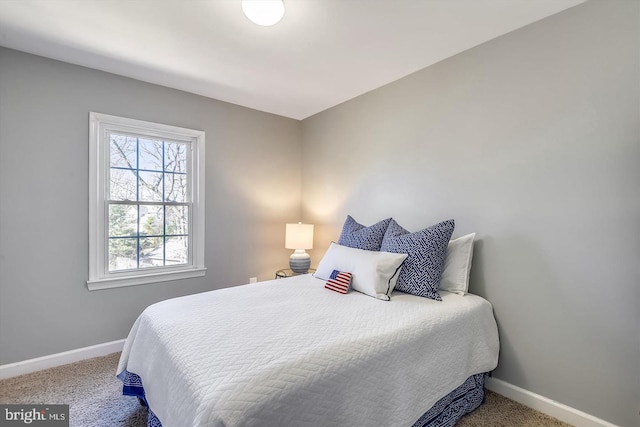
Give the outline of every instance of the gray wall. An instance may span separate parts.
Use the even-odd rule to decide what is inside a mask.
[[[163,299],[247,282],[252,275],[264,280],[273,278],[275,269],[287,265],[289,253],[284,247],[284,223],[300,220],[300,122],[146,83],[6,49],[0,48],[0,365],[124,338],[138,314],[148,305]],[[202,278],[98,291],[87,291],[88,267],[88,122],[90,111],[98,112],[202,130],[206,131],[206,276]]]
[[[407,229],[415,231],[447,218],[456,219],[456,236],[475,231],[477,239],[470,290],[492,301],[501,336],[501,356],[495,377],[622,426],[640,426],[640,142],[640,14],[638,1],[595,1],[583,4],[475,48],[303,121],[303,218],[318,225],[313,259],[317,263],[332,238],[336,240],[346,213],[367,225],[391,215]]]

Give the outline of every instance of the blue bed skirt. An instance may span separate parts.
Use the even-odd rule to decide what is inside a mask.
[[[485,380],[489,373],[481,373],[470,377],[460,386],[434,404],[412,427],[448,427],[453,426],[465,415],[476,409],[484,402],[485,392]]]
[[[441,399],[416,421],[412,427],[451,427],[465,415],[473,411],[483,403],[485,395],[485,379],[489,373],[481,373],[469,377],[463,384]],[[123,395],[137,396],[141,403],[148,408],[148,427],[162,427],[159,420],[148,406],[141,378],[136,374],[125,371],[117,376],[123,383]]]

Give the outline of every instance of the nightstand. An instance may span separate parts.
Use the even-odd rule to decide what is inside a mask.
[[[291,269],[287,268],[285,269],[281,269],[276,271],[275,274],[275,279],[277,279],[296,276],[302,274],[304,274],[315,273],[316,269],[312,268],[309,269],[307,273],[296,273],[291,270]]]

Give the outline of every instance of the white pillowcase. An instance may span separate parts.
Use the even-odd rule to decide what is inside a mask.
[[[334,270],[352,273],[351,289],[358,291],[382,300],[390,300],[390,295],[395,286],[401,266],[408,254],[403,254],[365,250],[343,246],[332,242],[321,261],[313,276],[327,281]]]
[[[469,278],[473,253],[473,244],[475,232],[452,240],[448,243],[447,254],[445,265],[441,278],[439,289],[464,295],[468,292]]]

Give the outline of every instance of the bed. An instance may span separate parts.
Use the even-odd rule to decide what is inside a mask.
[[[118,368],[118,376],[124,383],[123,393],[138,396],[149,408],[149,425],[176,426],[422,426],[453,425],[461,416],[477,407],[483,400],[485,375],[496,367],[498,358],[498,332],[490,303],[479,296],[440,291],[441,301],[390,290],[390,302],[352,291],[344,295],[325,288],[326,281],[308,274],[229,288],[167,300],[148,307],[136,320],[125,343]]]

